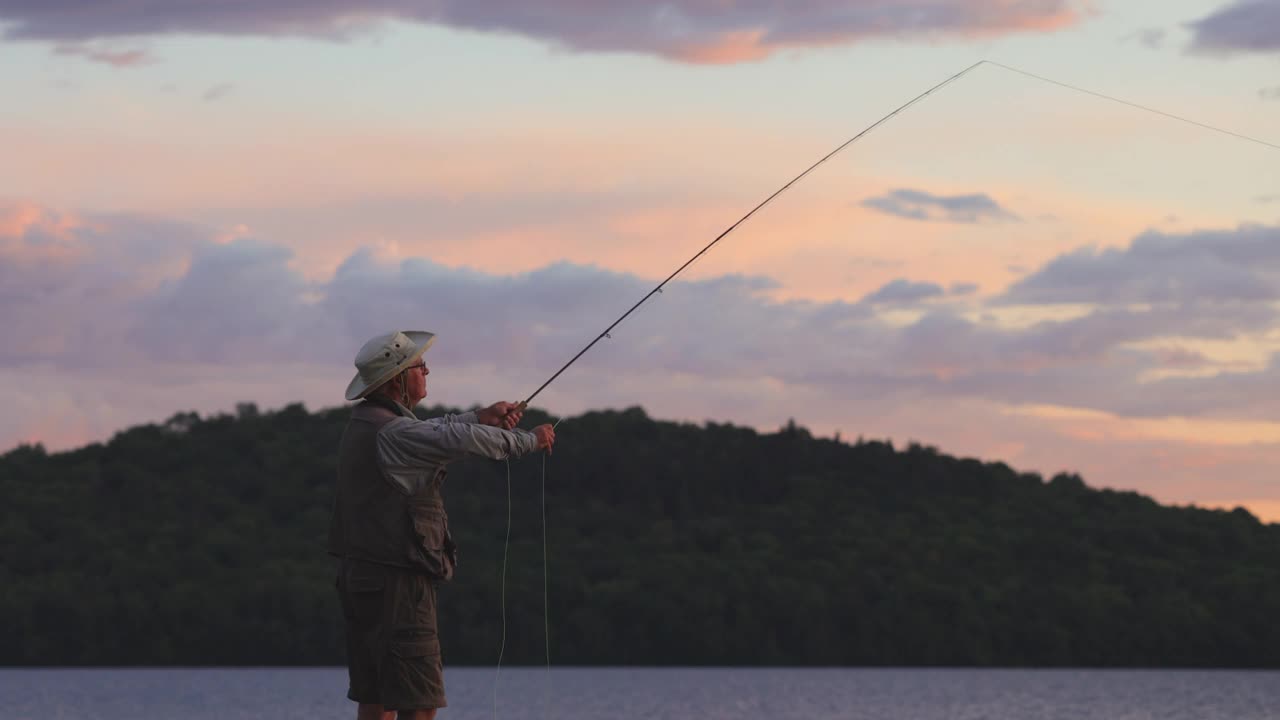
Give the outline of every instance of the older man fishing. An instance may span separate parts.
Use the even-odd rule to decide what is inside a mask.
[[[544,449],[550,453],[556,437],[552,425],[541,425],[530,431],[516,429],[525,404],[499,402],[481,410],[420,421],[411,410],[426,396],[428,368],[421,357],[436,339],[432,332],[398,331],[371,338],[354,358],[357,372],[346,391],[346,399],[362,401],[354,407],[339,448],[337,490],[328,545],[329,553],[338,558],[337,587],[345,620],[349,677],[348,698],[359,703],[358,720],[431,720],[446,703],[436,610],[437,585],[454,577],[458,551],[450,534],[441,490],[449,463],[469,457],[504,459]]]

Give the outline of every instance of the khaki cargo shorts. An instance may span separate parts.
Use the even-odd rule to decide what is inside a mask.
[[[446,707],[436,608],[436,587],[428,576],[403,569],[351,560],[339,562],[337,585],[345,621],[349,684],[348,698],[359,703],[380,704],[387,710],[410,710]]]

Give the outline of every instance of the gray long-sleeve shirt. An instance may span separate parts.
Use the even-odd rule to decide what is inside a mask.
[[[396,408],[401,416],[386,423],[377,435],[377,461],[386,477],[407,493],[412,494],[429,482],[440,468],[454,461],[468,457],[499,459],[521,456],[539,449],[535,433],[519,429],[508,430],[481,424],[475,412],[452,414],[421,421],[410,411],[396,402]]]

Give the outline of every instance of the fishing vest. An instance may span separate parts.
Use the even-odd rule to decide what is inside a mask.
[[[400,567],[424,573],[439,580],[451,580],[456,562],[456,548],[450,538],[441,489],[447,471],[442,466],[430,480],[414,492],[407,493],[383,475],[377,460],[377,436],[382,426],[401,415],[376,397],[354,407],[339,448],[337,489],[327,551],[337,557]]]

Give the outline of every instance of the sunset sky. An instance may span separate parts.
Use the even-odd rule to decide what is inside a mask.
[[[462,406],[525,397],[631,304],[740,216],[818,158],[925,88],[985,59],[1280,145],[1280,0],[963,0],[572,2],[349,0],[0,0],[0,393],[0,451],[36,441],[55,451],[109,439],[115,431],[189,410],[216,414],[250,401],[267,410],[302,401],[311,410],[341,405],[355,352],[368,336],[396,328],[436,331],[427,402]],[[638,405],[662,420],[737,422],[771,432],[791,418],[818,434],[911,441],[1040,473],[1079,472],[1091,486],[1138,490],[1166,503],[1240,507],[1280,522],[1280,151],[984,65],[868,135],[742,226],[536,398],[553,415]]]

